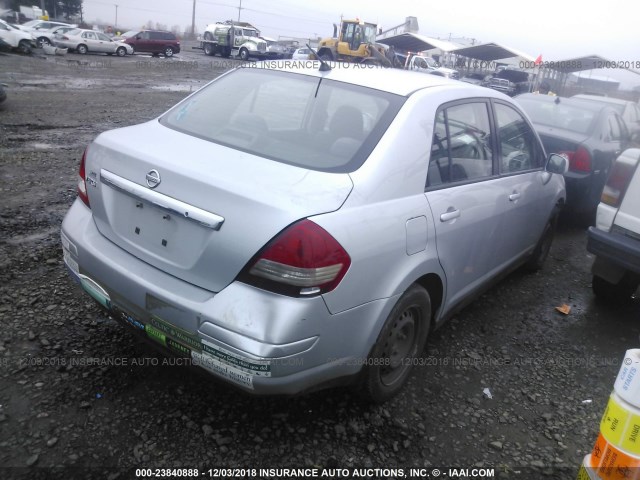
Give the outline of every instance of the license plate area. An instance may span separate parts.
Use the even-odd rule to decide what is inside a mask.
[[[133,198],[114,189],[105,188],[103,193],[109,222],[115,234],[127,243],[145,254],[150,254],[155,257],[181,268],[187,269],[197,261],[202,254],[213,231],[179,215],[144,201]]]

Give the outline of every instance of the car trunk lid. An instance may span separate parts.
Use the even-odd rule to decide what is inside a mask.
[[[545,148],[547,154],[565,152],[573,152],[589,138],[587,134],[578,133],[568,130],[545,126],[536,125],[536,129]]]
[[[153,122],[108,132],[99,136],[88,150],[86,167],[89,198],[96,225],[101,234],[136,257],[169,274],[216,293],[231,283],[247,262],[280,231],[299,219],[336,210],[343,204],[353,186],[348,174],[325,173],[303,169],[239,151],[175,131]]]

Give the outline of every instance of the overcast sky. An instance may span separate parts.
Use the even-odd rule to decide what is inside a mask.
[[[560,0],[538,0],[527,2],[499,0],[466,0],[421,2],[404,0],[383,1],[365,0],[306,2],[287,0],[242,0],[241,20],[252,23],[260,29],[263,35],[275,38],[282,36],[307,37],[332,35],[332,23],[339,22],[341,16],[377,23],[384,29],[403,23],[407,16],[417,16],[421,34],[444,39],[460,37],[474,38],[483,42],[494,42],[520,50],[534,57],[540,55],[547,61],[597,54],[611,60],[640,63],[640,5],[628,0],[608,0],[593,7],[589,3],[567,2]],[[85,19],[89,21],[97,20],[109,24],[115,24],[116,3],[118,6],[118,27],[139,28],[150,20],[164,24],[169,28],[177,24],[182,30],[191,25],[193,0],[84,0]],[[237,20],[240,0],[196,0],[196,28],[201,33],[207,24],[230,19]]]

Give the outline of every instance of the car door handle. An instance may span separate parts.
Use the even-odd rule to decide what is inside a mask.
[[[447,211],[447,212],[440,215],[440,221],[442,222],[446,222],[454,219],[460,217],[460,211],[456,209],[453,209],[453,207],[450,207]]]
[[[517,200],[520,199],[521,195],[521,193],[515,192],[509,195],[509,200],[512,201],[512,202]]]

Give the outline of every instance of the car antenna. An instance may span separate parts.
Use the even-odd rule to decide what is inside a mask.
[[[324,60],[320,57],[315,49],[314,49],[307,43],[306,45],[320,62],[321,64],[319,70],[323,72],[332,70],[331,66]]]

